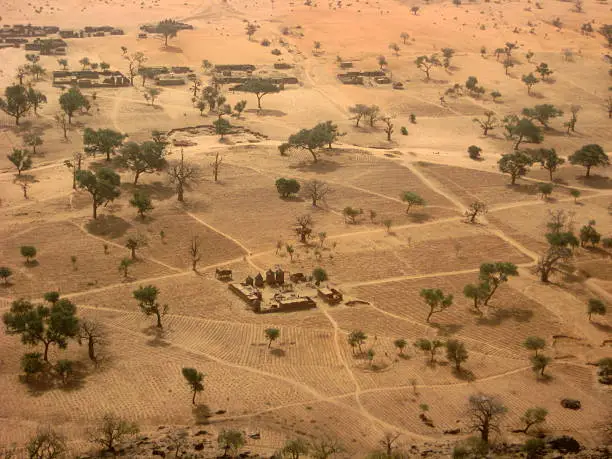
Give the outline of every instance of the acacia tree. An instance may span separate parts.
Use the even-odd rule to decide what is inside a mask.
[[[509,276],[518,276],[518,269],[513,263],[507,262],[496,262],[494,263],[484,263],[480,265],[479,279],[488,286],[489,292],[483,303],[486,306],[500,285],[508,281]]]
[[[468,284],[464,286],[463,294],[466,297],[473,300],[473,306],[475,311],[480,315],[482,315],[482,311],[480,309],[480,304],[485,301],[489,294],[489,285],[485,282],[481,282],[478,284]]]
[[[170,161],[168,167],[167,171],[170,183],[175,185],[177,194],[177,200],[180,202],[184,202],[184,190],[193,184],[197,183],[200,179],[200,169],[195,165],[184,161],[183,149],[181,151],[181,155],[180,160]]]
[[[144,173],[153,173],[162,171],[167,163],[165,157],[165,145],[152,141],[146,141],[142,143],[130,142],[123,145],[120,151],[119,162],[123,167],[127,167],[134,172],[134,185],[137,185],[140,175]]]
[[[531,156],[524,152],[520,151],[516,151],[515,153],[503,154],[501,158],[498,162],[499,169],[501,172],[509,174],[511,177],[511,185],[515,185],[517,178],[526,175],[529,170],[529,166],[533,164],[534,160]]]
[[[518,150],[520,144],[524,141],[528,141],[532,143],[540,143],[543,139],[541,129],[537,126],[528,118],[520,118],[515,115],[511,115],[504,118],[504,127],[506,131],[505,135],[507,139],[515,141],[514,146],[514,150]]]
[[[478,216],[486,214],[488,211],[487,205],[483,202],[476,200],[470,204],[468,208],[465,212],[464,215],[469,223],[475,223]]]
[[[3,279],[3,282],[5,286],[9,285],[9,278],[12,276],[13,272],[9,267],[4,266],[0,266],[0,278]]]
[[[455,364],[455,368],[457,372],[461,372],[461,364],[468,359],[468,353],[465,347],[464,343],[457,340],[452,339],[447,341],[446,345],[446,349],[447,359]]]
[[[85,146],[85,152],[95,157],[97,153],[106,155],[106,160],[110,162],[110,156],[115,153],[116,149],[120,147],[127,135],[121,133],[110,129],[102,129],[94,130],[90,128],[85,128],[83,136],[83,142]]]
[[[27,149],[21,149],[13,148],[13,152],[11,154],[7,155],[7,159],[16,167],[18,174],[16,175],[20,176],[22,171],[31,169],[32,165],[32,159],[30,153]]]
[[[285,155],[289,149],[303,149],[309,151],[313,158],[315,164],[318,160],[318,151],[326,145],[330,144],[337,136],[337,130],[335,133],[330,129],[330,125],[326,123],[320,123],[311,129],[301,129],[298,133],[290,135],[287,142],[280,145],[279,148],[281,155]]]
[[[419,70],[425,73],[427,82],[430,80],[430,71],[435,67],[442,65],[436,53],[429,56],[425,55],[420,56],[415,60],[415,64]]]
[[[475,118],[474,117],[473,122],[477,123],[483,130],[483,135],[486,136],[490,130],[492,130],[499,126],[499,121],[495,115],[495,113],[491,111],[485,111],[484,115],[487,117],[483,119]]]
[[[422,289],[420,292],[420,296],[424,299],[425,303],[429,306],[430,310],[425,321],[429,323],[430,319],[433,314],[441,312],[445,310],[451,306],[453,302],[453,295],[451,294],[445,296],[441,289]]]
[[[142,220],[144,220],[147,212],[149,212],[154,209],[152,202],[148,194],[141,190],[135,192],[129,202],[132,207],[135,207]]]
[[[102,168],[94,173],[88,170],[79,170],[76,174],[76,178],[79,188],[84,189],[91,194],[92,198],[93,219],[97,219],[97,210],[100,205],[111,202],[120,195],[120,176],[112,170],[107,168]]]
[[[354,347],[358,347],[360,355],[362,352],[362,345],[367,341],[367,335],[361,330],[354,330],[348,335],[347,340],[352,349],[354,354]]]
[[[268,328],[264,331],[267,341],[268,339],[268,348],[270,348],[272,344],[272,342],[277,340],[280,336],[280,330],[276,328]]]
[[[539,351],[546,347],[546,342],[543,338],[536,336],[528,336],[522,344],[522,346],[529,350],[534,351],[534,355],[537,356]]]
[[[540,80],[531,73],[530,73],[526,75],[523,75],[521,79],[523,83],[527,86],[528,90],[528,95],[532,95],[531,91],[533,86],[538,83],[539,83]]]
[[[425,206],[426,202],[421,196],[413,192],[406,191],[402,193],[401,198],[403,202],[407,203],[406,213],[408,214],[410,210],[413,206]]]
[[[161,317],[167,313],[169,309],[167,305],[161,305],[157,302],[157,298],[159,291],[154,285],[149,285],[144,287],[140,287],[132,293],[134,297],[139,303],[139,307],[144,314],[148,316],[155,315],[157,320],[157,327],[161,329],[162,327]]]
[[[531,427],[535,425],[541,424],[545,421],[548,414],[548,410],[544,408],[537,407],[527,409],[521,418],[521,422],[525,424],[525,428],[521,431],[526,434]]]
[[[433,364],[435,361],[435,356],[438,348],[443,347],[444,343],[441,341],[436,339],[432,340],[424,339],[418,339],[414,344],[414,346],[430,356],[430,364]]]
[[[541,149],[537,150],[533,156],[534,160],[540,163],[542,168],[547,170],[549,173],[549,178],[552,183],[553,179],[553,174],[559,167],[565,163],[565,159],[559,157],[555,149],[551,148],[552,149]]]
[[[39,429],[34,437],[29,440],[26,446],[27,456],[30,459],[52,459],[64,457],[68,450],[65,437],[56,432],[50,428]],[[6,455],[7,459],[11,457]]]
[[[180,29],[179,24],[175,20],[171,19],[167,19],[160,21],[157,25],[155,29],[157,33],[161,34],[164,40],[164,46],[167,47],[168,45],[168,39],[176,37]]]
[[[545,129],[549,128],[548,124],[549,120],[563,115],[563,111],[551,104],[541,104],[536,106],[533,108],[524,108],[522,111],[523,116],[524,116],[531,120],[535,120],[542,124]]]
[[[3,321],[6,327],[7,334],[14,335],[20,335],[23,344],[32,345],[44,345],[43,361],[48,362],[48,351],[51,344],[56,345],[61,349],[65,349],[68,344],[68,340],[77,336],[79,328],[79,322],[76,316],[76,306],[67,299],[61,299],[51,306],[37,305],[23,299],[13,301],[9,312],[3,314]]]
[[[268,94],[278,93],[282,90],[279,86],[273,83],[269,80],[263,79],[249,79],[244,83],[238,86],[237,91],[248,92],[256,95],[258,108],[260,110],[262,109],[261,104],[261,100],[264,96]]]
[[[592,298],[588,300],[587,309],[587,313],[590,322],[592,314],[601,315],[605,315],[607,311],[606,304],[601,300],[596,298]]]
[[[114,452],[116,444],[120,442],[126,437],[134,435],[138,433],[139,429],[137,425],[111,413],[106,413],[102,418],[96,427],[89,431],[90,442],[100,445],[104,451]]]
[[[586,167],[586,178],[590,177],[590,171],[592,167],[604,167],[610,165],[609,157],[608,156],[600,145],[596,144],[585,145],[568,157],[570,163],[574,165],[580,165]]]
[[[4,94],[4,98],[0,98],[0,109],[10,116],[15,118],[15,123],[18,127],[21,118],[30,110],[32,103],[31,99],[28,96],[28,92],[24,86],[20,85],[13,85],[5,88]]]
[[[219,434],[217,439],[219,447],[224,451],[223,457],[228,457],[228,454],[231,450],[234,458],[238,455],[238,451],[244,446],[245,442],[244,434],[240,431],[236,430],[222,430]]]
[[[325,201],[326,197],[331,191],[328,185],[324,182],[315,179],[305,183],[303,189],[302,194],[311,200],[312,206],[316,207],[320,201]]]
[[[197,371],[195,368],[186,367],[182,369],[182,374],[185,379],[187,384],[190,388],[193,394],[192,400],[192,404],[195,405],[195,401],[196,395],[204,390],[203,380],[205,375],[202,373]]]
[[[30,102],[35,114],[37,114],[37,111],[41,104],[47,103],[47,98],[42,92],[37,90],[30,86],[27,91],[27,97]]]
[[[498,398],[481,393],[469,396],[468,409],[469,424],[471,431],[479,432],[482,441],[488,443],[491,432],[500,433],[500,428],[499,426],[501,418],[507,411],[507,410]]]
[[[67,91],[62,94],[59,98],[59,102],[61,108],[68,118],[68,124],[71,125],[72,118],[76,111],[89,106],[89,102],[77,87],[72,87]]]

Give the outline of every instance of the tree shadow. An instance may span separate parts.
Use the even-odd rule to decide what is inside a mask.
[[[294,196],[289,196],[285,197],[281,196],[280,198],[282,201],[289,202],[294,202],[298,203],[305,202],[305,200],[304,198],[299,196],[293,195]]]
[[[533,184],[509,184],[505,186],[512,191],[519,193],[522,193],[530,195],[537,195],[538,193],[537,186]]]
[[[274,348],[270,350],[270,354],[275,356],[276,357],[283,357],[287,354],[286,353],[283,349],[278,348]]]
[[[311,161],[303,161],[295,165],[289,165],[289,169],[295,169],[301,172],[314,172],[320,174],[330,173],[335,171],[341,168],[341,164],[334,161],[320,160],[315,163]]]
[[[496,326],[502,324],[504,321],[512,319],[517,322],[521,323],[530,321],[533,316],[533,311],[528,309],[514,308],[502,308],[496,309],[487,317],[481,317],[476,321],[480,325]]]
[[[161,348],[168,347],[171,345],[166,339],[167,334],[167,330],[160,328],[155,325],[152,325],[142,330],[145,335],[152,338],[146,342],[147,345],[153,347],[159,347]]]
[[[463,329],[463,325],[459,324],[444,324],[433,322],[429,324],[434,328],[438,330],[438,336],[450,336],[457,333],[462,329]]]
[[[173,53],[183,53],[183,50],[180,48],[176,46],[172,46],[168,45],[169,46],[162,46],[160,49],[160,50]]]
[[[590,177],[582,176],[577,176],[574,178],[584,186],[586,186],[598,189],[612,189],[612,179],[606,176],[597,175],[591,174]]]
[[[455,368],[452,370],[452,374],[458,379],[465,381],[473,381],[476,379],[474,373],[470,370],[464,368],[460,368],[460,369]]]
[[[209,424],[209,418],[212,417],[212,412],[208,405],[204,404],[197,404],[192,407],[192,413],[194,417],[194,423],[197,425],[202,425]]]
[[[26,261],[25,260],[24,265],[29,268],[38,267],[39,265],[39,264],[38,260],[29,260],[31,261]]]
[[[248,109],[244,112],[255,114],[258,116],[260,116],[283,117],[287,115],[287,113],[280,110],[270,109],[260,109],[262,110],[254,109]]]
[[[132,226],[129,222],[119,217],[112,215],[100,215],[97,219],[89,221],[85,226],[88,232],[94,235],[102,237],[106,237],[114,239],[123,236]]]
[[[155,200],[165,200],[173,197],[176,195],[175,188],[160,181],[150,183],[134,185],[133,183],[129,183],[122,184],[121,188],[125,190],[126,193],[132,193],[138,191],[144,192],[146,194],[151,198]]]
[[[591,322],[592,325],[599,330],[606,333],[612,333],[612,326],[609,325],[596,322]]]
[[[412,212],[414,213],[409,213],[407,216],[411,222],[416,223],[423,223],[428,221],[432,219],[432,216],[426,213],[422,212]]]

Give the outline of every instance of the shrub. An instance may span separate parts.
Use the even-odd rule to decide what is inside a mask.
[[[264,38],[261,42],[260,44],[265,47],[266,47],[270,46],[271,42],[266,38]]]
[[[480,153],[481,155],[482,150],[481,148],[475,145],[471,145],[472,146],[469,146],[467,152],[468,150],[469,157],[474,160],[480,160],[481,158]]]
[[[270,52],[274,55],[281,55],[281,51],[280,50],[275,48]]]
[[[406,127],[404,126],[402,126],[400,130],[401,134],[406,136],[407,134],[408,136],[408,131]]]
[[[411,113],[409,117],[410,121],[412,124],[416,124],[416,115],[413,113]]]

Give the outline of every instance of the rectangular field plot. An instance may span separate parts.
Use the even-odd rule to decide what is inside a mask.
[[[499,288],[489,303],[490,308],[483,307],[484,316],[480,317],[472,312],[472,303],[462,293],[464,285],[477,281],[477,273],[471,275],[449,276],[447,277],[404,281],[359,287],[355,290],[359,297],[372,303],[376,308],[415,323],[426,325],[426,319],[429,309],[420,296],[421,288],[440,288],[447,294],[454,294],[454,304],[446,310],[431,317],[431,326],[442,336],[450,336],[466,341],[467,346],[476,346],[482,353],[511,357],[516,353],[527,356],[526,352],[522,347],[522,343],[527,336],[541,336],[550,341],[553,335],[560,333],[561,326],[553,315],[541,305],[523,295],[518,291],[511,288],[512,282]]]
[[[3,289],[4,295],[11,296],[40,297],[46,291],[57,291],[64,293],[93,289],[116,283],[121,283],[124,279],[118,268],[121,259],[129,255],[129,251],[116,249],[105,255],[102,242],[85,234],[74,224],[67,222],[55,222],[31,227],[31,231],[22,231],[6,238],[0,243],[0,257],[13,271],[12,283]],[[148,260],[139,260],[129,267],[129,278],[145,278],[168,274],[173,272],[163,266]],[[20,254],[20,246],[32,245],[37,249],[36,262],[26,266],[25,259]],[[73,256],[77,258],[74,265],[71,260]]]
[[[427,163],[423,163],[418,166],[426,174],[431,176],[454,193],[467,204],[476,200],[480,200],[491,206],[516,202],[531,201],[541,199],[537,187],[537,183],[518,179],[516,185],[510,186],[510,176],[497,173],[487,172],[451,166]],[[551,197],[557,199],[570,197],[568,189],[563,187],[556,187]]]

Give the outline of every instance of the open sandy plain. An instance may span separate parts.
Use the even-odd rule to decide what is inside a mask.
[[[90,450],[86,432],[108,411],[123,415],[155,439],[174,425],[212,432],[203,454],[218,455],[215,432],[232,427],[260,437],[248,438],[243,451],[270,456],[289,438],[336,438],[345,450],[336,457],[363,457],[388,432],[400,433],[399,444],[409,452],[411,445],[456,442],[469,436],[466,415],[468,396],[480,392],[498,396],[508,409],[496,441],[525,442],[526,435],[514,433],[525,409],[538,405],[550,411],[542,430],[551,435],[570,434],[588,448],[611,444],[612,400],[609,387],[598,383],[595,362],[611,355],[612,262],[610,249],[577,248],[566,274],[555,274],[550,284],[542,284],[532,270],[547,246],[544,235],[550,212],[562,209],[572,214],[576,229],[595,219],[602,237],[612,237],[612,168],[595,168],[586,180],[583,168],[566,164],[559,168],[552,198],[541,200],[536,187],[549,179],[537,163],[513,188],[496,165],[501,155],[513,151],[500,126],[485,137],[472,119],[492,110],[499,119],[537,104],[553,103],[566,113],[545,130],[543,145],[566,157],[585,144],[600,144],[606,151],[612,143],[612,121],[608,116],[610,49],[600,33],[581,34],[581,25],[591,21],[595,30],[612,18],[609,2],[586,0],[580,13],[572,2],[551,0],[453,3],[379,0],[330,2],[247,1],[2,0],[0,7],[1,24],[29,23],[74,28],[106,24],[125,29],[126,35],[70,39],[67,58],[73,70],[83,56],[126,73],[121,47],[145,53],[147,65],[190,66],[207,82],[200,63],[271,65],[279,61],[291,64],[300,84],[264,97],[261,112],[253,95],[223,91],[231,105],[244,98],[248,109],[231,124],[251,130],[228,135],[224,142],[197,129],[172,134],[171,140],[190,140],[190,146],[166,148],[169,161],[181,155],[204,171],[202,180],[187,191],[185,203],[179,203],[165,173],[143,174],[137,187],[151,195],[155,208],[143,222],[128,203],[134,188],[131,172],[120,169],[122,194],[92,222],[90,194],[72,190],[72,176],[63,162],[82,149],[84,127],[117,129],[138,142],[147,139],[152,131],[212,124],[217,114],[198,114],[187,86],[165,87],[153,107],[145,101],[140,77],[130,88],[82,90],[92,102],[91,110],[77,116],[66,141],[54,120],[61,88],[52,86],[50,72],[58,69],[57,57],[41,56],[49,75],[34,84],[49,101],[15,128],[11,118],[0,115],[0,265],[14,270],[10,284],[0,287],[0,309],[5,313],[17,297],[40,301],[44,292],[56,290],[77,305],[79,317],[99,320],[109,335],[98,369],[88,362],[86,349],[72,340],[64,352],[52,347],[50,361],[66,358],[79,362],[78,383],[41,389],[21,382],[20,359],[25,350],[18,337],[0,333],[0,445],[23,445],[40,426],[50,425],[65,436],[74,455]],[[327,270],[330,284],[361,304],[331,306],[319,301],[316,310],[255,315],[214,276],[216,267],[230,267],[238,281],[277,265],[289,272],[310,272],[319,265]],[[475,315],[462,287],[476,280],[481,262],[512,261],[521,273],[501,287],[482,317]],[[278,146],[292,133],[330,119],[345,133],[314,165],[308,152],[279,156]],[[441,351],[434,366],[411,344],[418,338],[460,339],[467,346],[469,378],[457,377]],[[5,153],[23,146],[24,132],[39,131],[45,140],[34,159],[29,199],[24,199]],[[325,203],[315,209],[307,199],[280,200],[273,183],[280,177],[324,181],[332,190]],[[388,58],[387,73],[405,89],[382,85],[351,86],[339,83],[337,56],[361,70],[376,70],[379,54]],[[169,310],[162,335],[151,328],[154,320],[141,314],[131,292],[148,283],[157,286]],[[356,128],[347,108],[357,103],[374,104],[393,117],[395,132],[388,142],[380,124]],[[164,46],[154,35],[138,40],[139,25],[170,17],[194,25]],[[527,336],[545,337],[550,362],[547,381],[537,378],[522,343]],[[199,426],[181,370],[191,366],[206,374],[198,403],[213,414]],[[426,307],[418,293],[423,288],[439,288],[455,296],[454,306],[426,321]],[[0,49],[0,89],[15,83],[16,68],[25,63],[24,49]],[[456,50],[451,66],[433,68],[430,82],[414,64],[416,56],[440,52],[445,46]],[[315,250],[318,239],[300,245],[293,228],[297,216],[312,214],[315,233],[326,232],[324,250]],[[149,239],[125,280],[116,267],[129,253],[125,240],[136,233]],[[482,98],[441,96],[455,83],[463,84],[472,75],[487,89]],[[352,330],[364,330],[375,353],[373,363],[354,354],[346,339]],[[520,77],[545,61],[555,74],[528,94]],[[507,42],[516,42],[515,64],[507,74],[493,52]],[[467,224],[462,214],[473,200],[485,201],[490,212],[476,224]],[[407,214],[399,193],[417,192],[428,204]],[[586,303],[595,296],[608,304],[608,315],[587,318]],[[197,273],[192,270],[188,249],[194,234],[203,242]],[[37,247],[37,266],[26,266],[18,250],[23,244]],[[571,105],[581,105],[575,132],[566,135],[564,126]],[[341,213],[347,205],[365,210],[359,224],[347,224]],[[209,164],[218,152],[223,159],[219,181],[213,181]],[[278,327],[281,336],[270,351],[263,330]],[[579,398],[583,408],[574,412],[559,405],[562,398]],[[392,342],[401,337],[409,342],[405,358],[399,358]],[[466,153],[469,145],[481,146],[483,161],[472,161]],[[246,20],[260,25],[251,41],[245,34]],[[426,426],[418,416],[424,403],[434,427]],[[103,159],[86,158],[84,168],[101,166]],[[569,194],[570,188],[582,191],[577,204]],[[489,94],[495,89],[503,95],[495,102]],[[397,55],[387,47],[391,42],[400,45]],[[320,41],[322,50],[313,54],[313,42]],[[459,427],[456,437],[443,433]],[[381,224],[392,219],[391,232]],[[290,258],[286,243],[296,250]]]

